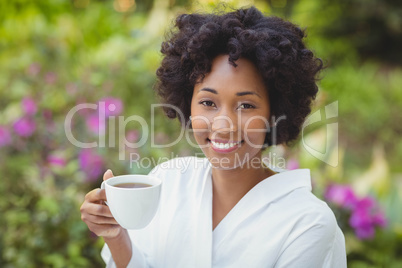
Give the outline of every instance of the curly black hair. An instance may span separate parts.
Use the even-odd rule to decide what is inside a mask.
[[[232,65],[236,67],[236,60],[242,57],[249,59],[255,64],[263,78],[269,95],[271,116],[275,117],[286,116],[286,120],[281,121],[276,127],[276,136],[274,141],[269,134],[266,139],[266,144],[270,145],[274,144],[289,143],[298,137],[304,120],[311,110],[310,106],[318,91],[316,75],[323,67],[322,60],[314,56],[311,50],[307,49],[303,41],[306,32],[290,22],[274,16],[265,16],[254,7],[250,7],[223,14],[184,14],[177,17],[174,28],[162,44],[161,51],[164,57],[156,73],[158,80],[155,88],[163,103],[172,105],[180,109],[185,118],[181,118],[176,110],[171,108],[165,108],[166,115],[170,118],[179,117],[182,125],[186,125],[190,115],[193,90],[196,83],[204,78],[206,74],[210,72],[213,59],[220,54],[227,54]]]

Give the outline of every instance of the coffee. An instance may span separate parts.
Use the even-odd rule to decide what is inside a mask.
[[[120,183],[112,186],[115,186],[113,187],[126,188],[141,188],[150,187],[153,185],[142,183]]]
[[[124,175],[120,176],[116,176],[102,182],[101,189],[105,189],[106,195],[106,199],[105,203],[109,206],[111,212],[116,221],[125,229],[141,229],[148,225],[158,210],[162,182],[159,178],[147,175]]]

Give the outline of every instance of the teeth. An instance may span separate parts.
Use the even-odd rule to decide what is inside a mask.
[[[240,142],[234,143],[220,143],[212,141],[210,142],[214,145],[213,146],[219,149],[228,149],[238,145],[239,143],[240,145]]]

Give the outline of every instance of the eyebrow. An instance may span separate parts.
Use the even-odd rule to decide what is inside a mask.
[[[215,90],[210,88],[203,88],[199,90],[199,92],[204,91],[206,91],[214,94],[218,94],[219,93]]]
[[[259,96],[257,97],[262,98],[259,94],[253,91],[245,91],[241,92],[237,92],[236,95],[237,96],[254,95]],[[205,91],[218,95],[218,93],[215,89],[207,88],[203,88],[199,90],[199,92],[204,91]]]
[[[261,96],[257,93],[253,91],[243,91],[245,92],[240,92],[236,93],[236,96],[240,96],[251,95],[255,95],[261,98]]]

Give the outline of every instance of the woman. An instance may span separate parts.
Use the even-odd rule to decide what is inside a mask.
[[[106,198],[104,190],[96,189],[88,193],[81,208],[82,218],[94,233],[103,237],[106,244],[101,254],[109,267],[236,267],[346,267],[346,261],[343,235],[336,223],[335,217],[327,205],[312,194],[309,170],[303,169],[277,173],[266,166],[261,159],[263,149],[270,145],[287,143],[298,137],[304,119],[310,111],[310,105],[317,92],[316,75],[322,68],[322,64],[303,43],[304,32],[294,25],[274,17],[265,17],[255,7],[224,14],[192,14],[179,16],[176,21],[177,30],[162,45],[163,60],[157,72],[158,82],[156,89],[163,102],[178,107],[183,117],[174,109],[165,109],[169,118],[179,117],[183,125],[191,124],[195,139],[205,154],[205,159],[190,157],[173,159],[156,167],[151,173],[163,180],[160,207],[153,221],[144,229],[127,231],[117,224],[104,202]],[[104,180],[112,177],[113,173],[109,169],[104,176]]]

